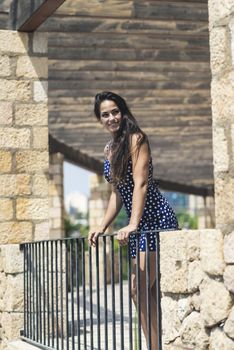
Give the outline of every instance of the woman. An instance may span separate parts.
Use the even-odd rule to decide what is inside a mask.
[[[132,274],[132,297],[135,304],[137,299],[136,290],[136,235],[129,235],[136,231],[141,232],[139,236],[139,249],[141,296],[141,321],[145,337],[147,333],[147,314],[146,261],[145,257],[146,245],[146,233],[149,234],[150,268],[151,273],[150,277],[151,295],[151,314],[156,316],[155,267],[155,256],[156,244],[155,233],[149,233],[154,230],[178,228],[178,223],[174,213],[167,201],[159,191],[153,178],[153,169],[149,143],[146,135],[140,128],[123,98],[112,92],[103,92],[96,95],[95,100],[94,112],[98,120],[111,133],[111,139],[107,144],[104,151],[105,155],[104,170],[104,174],[107,181],[112,183],[112,190],[107,209],[100,227],[94,230],[89,233],[89,244],[95,246],[97,237],[105,232],[108,227],[114,220],[123,205],[128,216],[129,222],[127,226],[119,230],[117,235],[117,239],[120,245],[130,244],[130,251],[133,263]],[[152,348],[156,349],[157,340],[156,327],[156,317],[152,317],[151,324],[151,338]]]

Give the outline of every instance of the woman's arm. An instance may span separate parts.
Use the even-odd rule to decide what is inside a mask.
[[[136,151],[137,147],[137,143],[138,135],[134,134],[131,141],[132,165],[133,178],[134,182],[134,187],[132,201],[132,208],[130,220],[129,225],[121,229],[118,234],[117,238],[120,244],[127,244],[130,233],[136,231],[140,222],[144,209],[147,192],[148,184],[148,180],[149,164],[150,154],[148,145],[146,142],[141,145],[138,151]]]
[[[118,214],[122,206],[122,201],[119,193],[118,190],[113,187],[112,190],[110,198],[108,204],[107,209],[101,224],[98,228],[89,232],[88,238],[89,244],[95,246],[97,238],[100,234],[103,234]]]

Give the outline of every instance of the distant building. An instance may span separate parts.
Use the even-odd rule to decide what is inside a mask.
[[[88,197],[85,195],[81,193],[77,192],[73,192],[66,196],[65,201],[65,208],[67,213],[73,221],[75,223],[79,223],[85,225],[89,224],[88,223],[88,218],[87,220],[88,214]]]

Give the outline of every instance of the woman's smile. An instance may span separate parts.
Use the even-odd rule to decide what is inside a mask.
[[[111,133],[114,133],[118,131],[120,126],[122,117],[121,112],[115,102],[111,100],[105,100],[101,103],[100,108],[101,122],[104,127]]]

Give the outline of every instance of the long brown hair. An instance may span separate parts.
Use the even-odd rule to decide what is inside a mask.
[[[126,173],[127,169],[128,161],[131,156],[130,149],[131,135],[135,134],[139,135],[137,143],[136,152],[138,152],[141,145],[146,141],[149,147],[148,139],[145,133],[139,127],[136,120],[132,114],[125,100],[120,96],[112,92],[105,92],[98,93],[95,97],[94,110],[96,117],[100,122],[101,117],[100,112],[100,106],[103,101],[108,100],[114,101],[121,113],[122,117],[120,127],[113,140],[111,144],[112,157],[111,158],[111,170],[112,180],[115,184],[119,182],[124,180]]]

